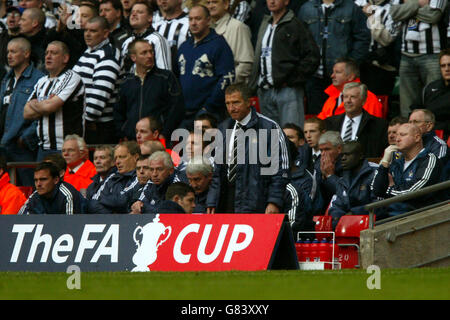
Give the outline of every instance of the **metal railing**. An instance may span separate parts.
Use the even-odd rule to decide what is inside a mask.
[[[369,211],[369,229],[374,229],[374,223],[375,209],[388,206],[394,203],[407,201],[425,195],[450,188],[450,180],[443,182],[420,189],[403,195],[399,195],[391,198],[371,203],[365,206],[365,210]],[[395,220],[401,218],[420,212],[448,203],[450,203],[450,198],[448,200],[425,207],[389,218],[388,217],[389,221]],[[381,220],[387,222],[386,219]]]

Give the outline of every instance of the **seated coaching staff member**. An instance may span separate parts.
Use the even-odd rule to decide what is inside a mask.
[[[35,186],[36,190],[29,198],[20,210],[18,214],[24,215],[35,214],[65,214],[70,215],[84,213],[86,204],[84,197],[72,186],[66,182],[62,182],[59,175],[59,170],[53,163],[47,162],[41,162],[35,169],[34,174]]]

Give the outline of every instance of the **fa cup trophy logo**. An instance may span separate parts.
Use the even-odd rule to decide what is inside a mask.
[[[153,222],[147,224],[143,227],[139,226],[135,229],[133,234],[133,238],[137,246],[137,250],[132,259],[133,263],[137,266],[130,271],[135,272],[146,272],[150,271],[148,266],[155,262],[157,258],[157,253],[158,247],[166,241],[170,236],[172,231],[170,226],[166,227],[160,221],[158,213],[153,220]],[[136,238],[138,232],[142,234],[142,239],[140,243]],[[167,232],[167,234],[163,240],[158,241],[160,237]]]

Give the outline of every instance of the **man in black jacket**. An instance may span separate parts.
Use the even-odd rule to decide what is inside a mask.
[[[287,7],[288,1],[282,0],[267,0],[267,6],[272,15],[265,16],[258,33],[258,38],[255,48],[255,56],[249,86],[253,91],[257,91],[261,108],[261,113],[272,119],[282,126],[286,123],[292,122],[303,128],[304,116],[304,109],[303,102],[305,81],[318,69],[320,55],[319,50],[311,34],[301,21],[296,18],[294,12]]]
[[[367,88],[364,84],[358,83],[349,83],[344,86],[344,102],[345,114],[338,115],[330,117],[325,120],[327,125],[327,130],[331,130],[341,132],[341,136],[344,142],[352,140],[356,140],[360,142],[365,149],[364,154],[365,158],[381,157],[384,149],[388,144],[387,137],[387,122],[383,119],[375,117],[369,114],[362,108],[365,102],[367,95]]]
[[[450,134],[450,48],[449,48],[442,51],[440,55],[440,67],[442,78],[432,82],[424,88],[423,97],[423,103],[424,107],[434,113],[436,120],[435,129],[444,130],[444,140],[446,141]]]
[[[171,71],[159,69],[155,65],[154,50],[153,45],[145,40],[134,40],[129,47],[130,58],[136,65],[136,69],[134,73],[128,75],[121,86],[119,94],[119,104],[115,106],[114,115],[114,119],[117,131],[122,139],[125,137],[133,141],[136,137],[135,127],[137,122],[144,117],[149,116],[155,117],[161,121],[164,129],[161,133],[169,142],[173,130],[177,128],[184,116],[184,101],[181,88],[175,76]]]

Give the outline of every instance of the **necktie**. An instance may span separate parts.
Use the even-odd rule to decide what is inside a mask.
[[[350,141],[352,137],[352,130],[353,120],[351,119],[349,119],[347,123],[347,125],[343,139],[344,143],[346,141]]]
[[[236,126],[233,144],[232,155],[232,160],[229,164],[228,177],[229,182],[232,183],[234,182],[236,177],[237,161],[237,149],[238,133],[237,131],[243,127],[237,122],[236,121]]]

